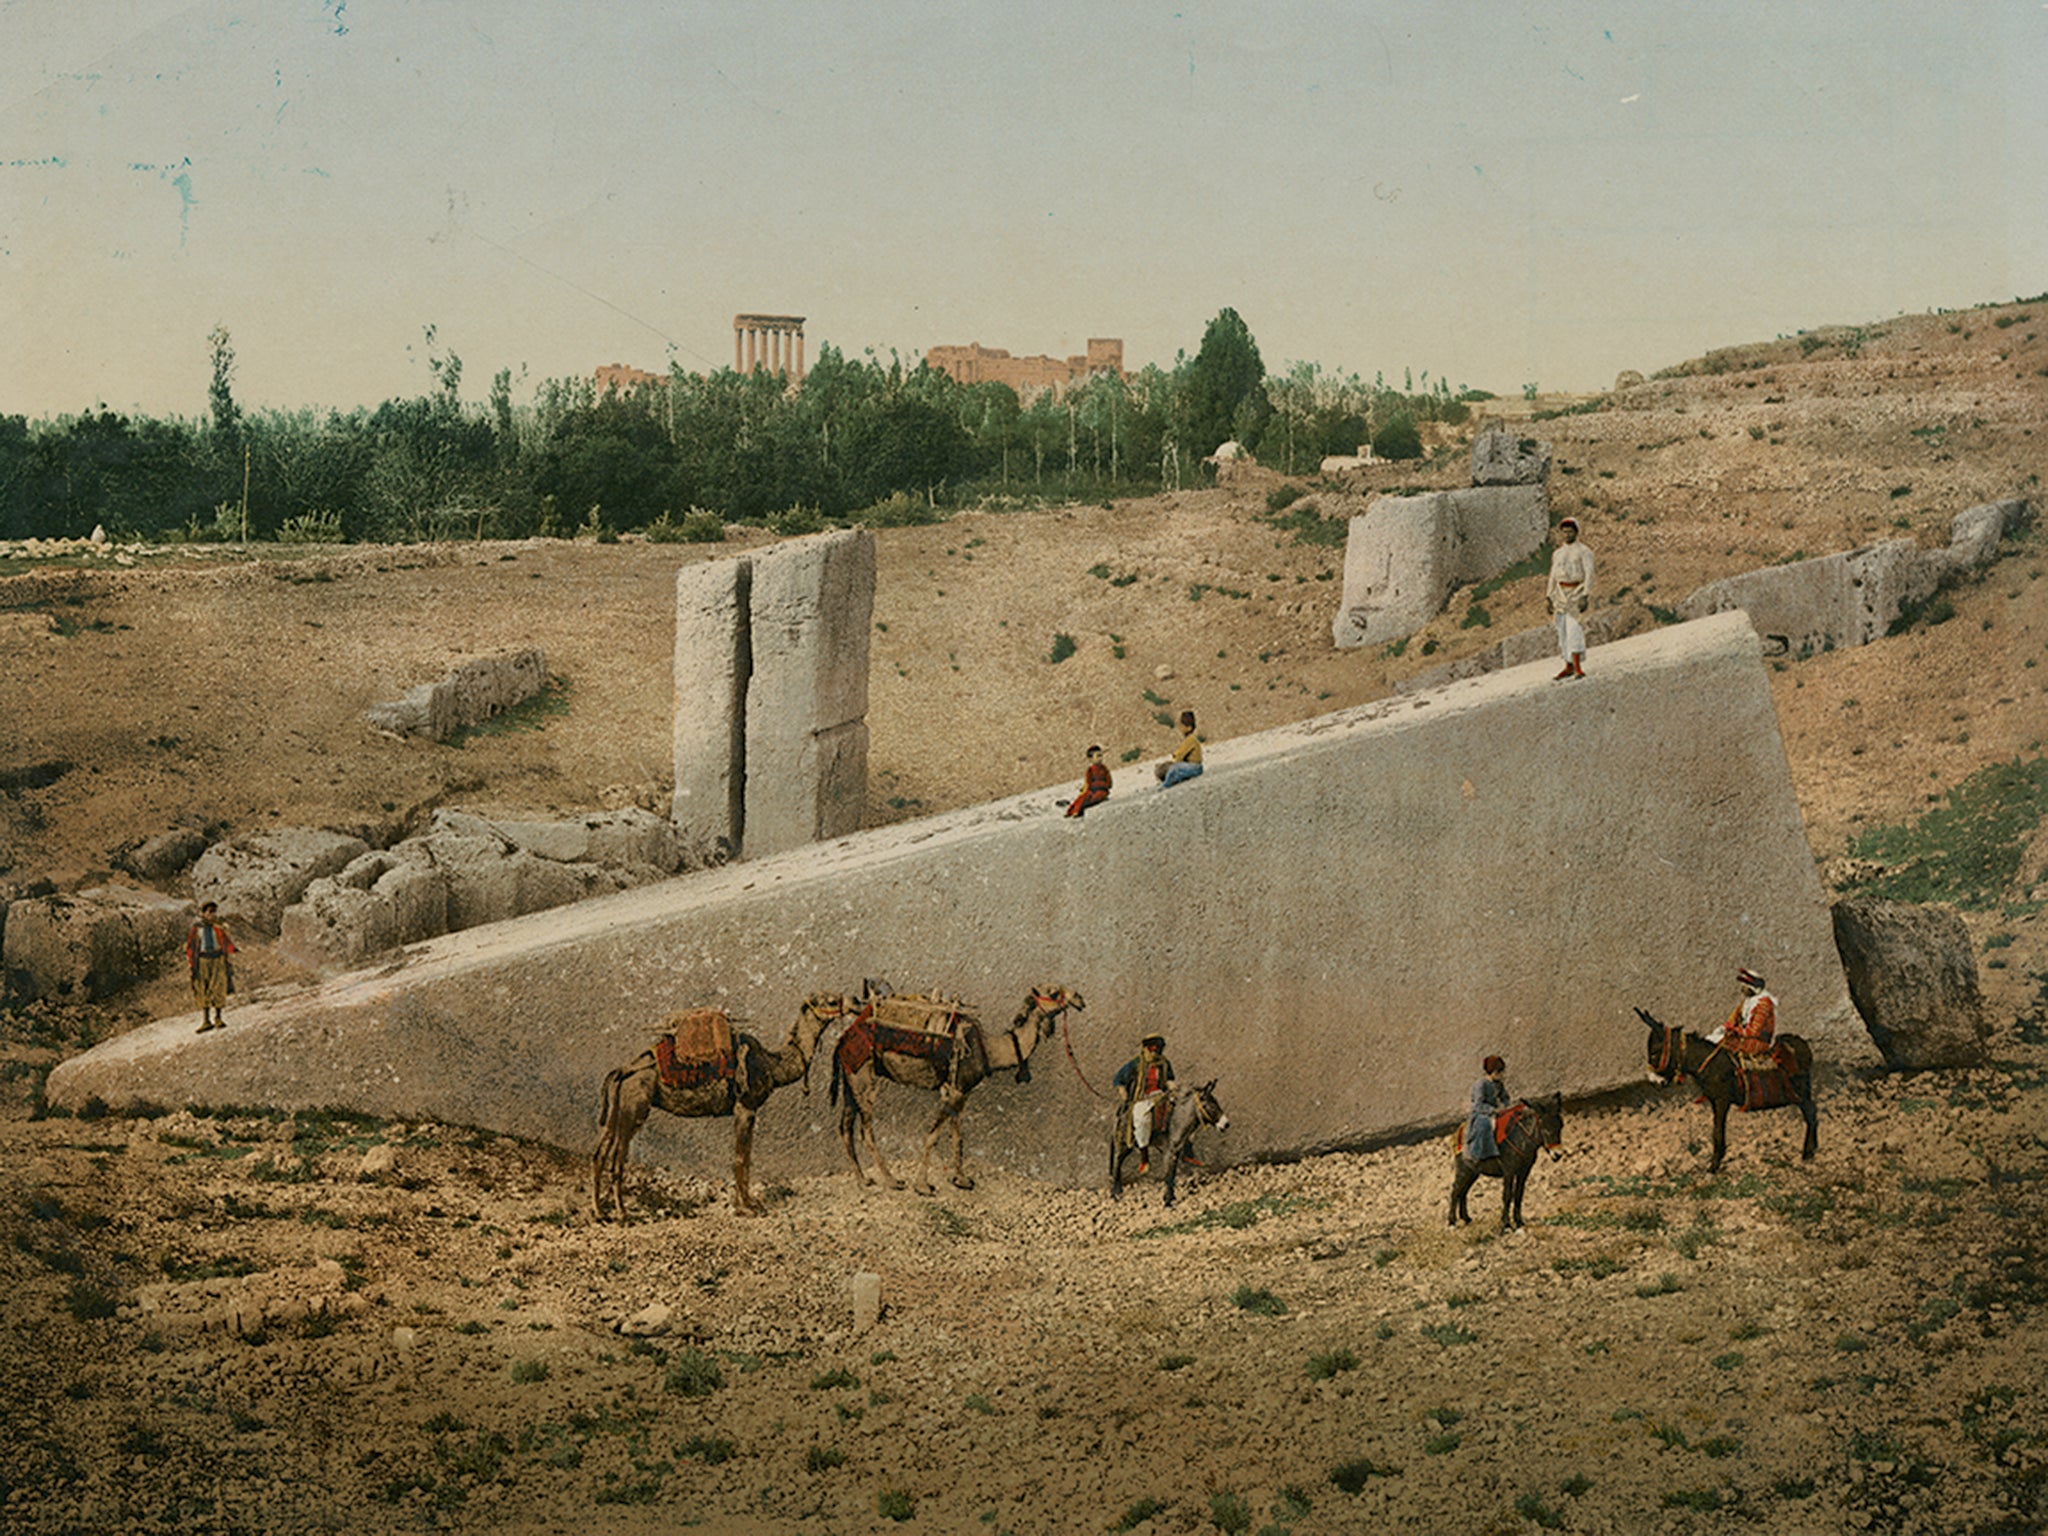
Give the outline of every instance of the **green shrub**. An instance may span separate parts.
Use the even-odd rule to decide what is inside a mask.
[[[1394,461],[1420,459],[1423,455],[1422,445],[1413,419],[1405,414],[1395,416],[1374,434],[1371,445],[1374,453],[1380,458]]]
[[[888,528],[931,525],[943,521],[943,515],[925,497],[899,490],[888,497],[854,514],[853,521],[872,528]]]
[[[821,510],[816,507],[807,507],[801,504],[795,504],[770,516],[768,520],[771,529],[778,534],[787,537],[820,533],[827,526]]]
[[[1148,1521],[1165,1510],[1168,1506],[1156,1499],[1147,1496],[1127,1506],[1114,1529],[1120,1532],[1128,1531]]]
[[[810,1384],[810,1390],[817,1391],[840,1390],[855,1388],[860,1385],[859,1379],[843,1367],[831,1371],[815,1375]]]
[[[1072,635],[1062,632],[1054,635],[1047,661],[1053,664],[1057,664],[1074,655],[1079,647]]]
[[[1329,1380],[1340,1373],[1356,1369],[1359,1363],[1355,1354],[1348,1348],[1340,1348],[1333,1351],[1318,1353],[1311,1356],[1306,1365],[1306,1374],[1313,1380]]]
[[[1361,1457],[1332,1467],[1327,1479],[1342,1491],[1353,1494],[1360,1493],[1373,1476],[1401,1476],[1399,1468],[1378,1465],[1369,1459]]]
[[[916,1500],[907,1492],[892,1489],[882,1491],[877,1498],[877,1512],[881,1517],[900,1522],[914,1518],[916,1511]]]
[[[1265,1288],[1254,1289],[1246,1285],[1240,1285],[1230,1298],[1233,1305],[1241,1310],[1267,1316],[1278,1316],[1286,1313],[1287,1307],[1284,1301]]]
[[[1288,484],[1276,488],[1266,496],[1266,508],[1269,513],[1279,513],[1295,502],[1304,493],[1301,486]]]
[[[717,1362],[692,1345],[674,1358],[664,1378],[664,1390],[688,1397],[706,1397],[725,1386],[725,1378]]]
[[[810,1447],[807,1456],[807,1468],[810,1472],[815,1473],[836,1468],[844,1464],[846,1458],[843,1452],[835,1448],[814,1445]]]
[[[524,1359],[513,1362],[511,1369],[511,1380],[516,1384],[533,1384],[547,1381],[549,1374],[549,1369],[545,1361],[531,1359]]]
[[[655,543],[722,543],[726,537],[726,524],[719,514],[694,506],[678,521],[666,510],[643,530],[645,537]]]
[[[88,1282],[81,1281],[69,1287],[66,1293],[65,1306],[74,1319],[82,1322],[112,1318],[117,1310],[115,1299]]]
[[[1249,1529],[1252,1516],[1248,1503],[1234,1491],[1224,1491],[1210,1495],[1210,1516],[1212,1525],[1218,1530],[1234,1535]]]

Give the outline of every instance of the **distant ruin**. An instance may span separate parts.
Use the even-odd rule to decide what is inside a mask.
[[[1102,372],[1123,377],[1123,341],[1119,338],[1089,338],[1084,353],[1060,360],[1045,355],[1015,356],[1003,349],[982,347],[978,342],[964,345],[940,345],[927,350],[926,366],[947,374],[962,386],[989,382],[1005,384],[1026,399],[1048,389],[1059,395],[1072,385]]]
[[[805,316],[742,313],[734,316],[735,348],[734,371],[739,372],[764,371],[783,375],[799,386],[805,376],[804,331]]]

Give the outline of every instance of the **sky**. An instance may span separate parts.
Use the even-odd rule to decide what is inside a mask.
[[[735,312],[803,314],[807,347],[914,357],[943,342],[1067,356],[1097,335],[1123,338],[1127,366],[1171,365],[1226,305],[1244,316],[1272,373],[1295,364],[1492,389],[1594,390],[1726,344],[2048,291],[2048,6],[2043,0],[1521,3],[1505,0],[1273,0],[1165,5],[1139,0],[867,0],[864,4],[697,0],[0,0],[0,413],[45,418],[99,408],[196,418],[207,410],[210,331],[228,329],[243,408],[355,407],[430,390],[428,326],[477,401],[505,368],[522,403],[540,381],[619,362],[655,371],[731,366]]]

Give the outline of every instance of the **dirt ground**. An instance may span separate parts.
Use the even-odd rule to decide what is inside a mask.
[[[1250,1168],[1213,1136],[1173,1212],[1148,1178],[1120,1203],[1011,1176],[968,1132],[978,1187],[927,1200],[761,1168],[771,1215],[731,1215],[719,1126],[692,1168],[634,1170],[635,1224],[591,1220],[585,1156],[455,1127],[259,1112],[90,1120],[40,1117],[36,1088],[62,1055],[185,1002],[176,970],[101,1008],[34,1006],[2,1018],[0,1520],[20,1531],[793,1531],[1184,1532],[1857,1530],[2015,1532],[2048,1529],[2048,1430],[2042,1430],[2048,922],[2023,912],[1970,917],[1994,1031],[1992,1063],[1967,1072],[1827,1076],[1818,1160],[1803,1166],[1789,1113],[1736,1118],[1723,1176],[1705,1177],[1706,1112],[1684,1090],[1638,1089],[1567,1109],[1565,1159],[1534,1174],[1525,1229],[1500,1237],[1496,1185],[1480,1186],[1470,1229],[1447,1228],[1448,1153],[1438,1141]],[[325,551],[133,550],[79,562],[0,560],[0,885],[75,888],[114,878],[122,850],[169,827],[343,826],[386,842],[442,803],[541,814],[662,800],[668,774],[673,570],[744,546],[546,543]],[[1343,551],[1274,526],[1264,472],[1230,488],[1047,511],[985,511],[878,535],[870,821],[900,820],[1077,778],[1091,740],[1122,776],[1168,750],[1181,707],[1218,740],[1383,696],[1397,680],[1544,620],[1537,576],[1450,609],[1397,655],[1331,649]],[[1945,544],[1949,518],[1979,501],[2038,493],[2048,449],[2048,307],[2022,305],[1893,321],[1721,353],[1606,410],[1532,424],[1555,448],[1552,505],[1582,517],[1603,601],[1669,608],[1705,579],[1892,536]],[[1862,649],[1777,664],[1772,680],[1791,773],[1824,880],[1859,828],[1911,819],[1981,767],[2040,751],[2048,729],[2048,543],[2036,527],[1952,599],[1953,617]],[[545,648],[559,707],[453,748],[380,737],[361,713],[473,655],[519,644]],[[1463,484],[1464,454],[1302,499],[1338,519],[1386,488]],[[245,991],[303,979],[260,943],[244,955]],[[881,1321],[856,1334],[849,1286],[858,1271],[880,1276]],[[884,1100],[884,1136],[906,1145],[927,1112],[907,1094]]]

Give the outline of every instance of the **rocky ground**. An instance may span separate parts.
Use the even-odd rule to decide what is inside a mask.
[[[983,1160],[974,1191],[861,1195],[847,1176],[767,1183],[769,1217],[732,1216],[720,1167],[635,1171],[636,1223],[592,1221],[584,1156],[454,1127],[249,1112],[83,1121],[39,1116],[37,1084],[62,1054],[183,1002],[176,969],[97,1009],[35,1005],[0,1020],[8,1097],[0,1108],[1,1520],[21,1531],[725,1530],[1202,1531],[1532,1530],[2031,1531],[2048,1527],[2048,1433],[2042,1426],[2048,952],[2040,834],[2004,909],[1969,914],[1994,1027],[1991,1062],[1966,1072],[1826,1076],[1819,1158],[1802,1166],[1791,1114],[1737,1117],[1722,1177],[1705,1177],[1706,1112],[1685,1091],[1647,1088],[1567,1110],[1566,1159],[1534,1174],[1524,1230],[1497,1235],[1497,1186],[1481,1185],[1470,1229],[1444,1225],[1449,1156],[1435,1141],[1273,1167],[1229,1167],[1227,1135],[1169,1213],[1154,1178],[1125,1198],[1039,1186]],[[668,753],[670,578],[696,546],[537,544],[242,556],[178,550],[0,576],[0,880],[74,887],[111,877],[123,849],[170,826],[341,825],[394,836],[438,803],[539,814],[660,799]],[[879,538],[871,820],[909,817],[1076,777],[1089,740],[1134,772],[1172,742],[1161,716],[1193,706],[1218,738],[1382,696],[1397,679],[1542,619],[1539,577],[1452,607],[1398,654],[1330,650],[1342,547],[1299,540],[1267,512],[1272,476],[1233,488],[1045,512],[984,511]],[[1553,504],[1585,519],[1605,601],[1667,608],[1708,578],[1890,536],[1946,543],[1948,518],[1978,501],[2040,492],[2048,307],[2032,304],[1892,321],[1716,354],[1601,409],[1533,424],[1556,447]],[[1837,881],[1856,830],[1911,819],[1986,765],[2041,753],[2048,554],[2037,528],[1931,622],[1873,646],[1776,666],[1778,716],[1816,860]],[[448,749],[377,737],[360,713],[480,651],[534,643],[561,680],[555,712]],[[1459,484],[1460,457],[1380,473],[1378,486]],[[881,1321],[855,1333],[851,1277],[881,1276]],[[302,973],[256,944],[244,986],[288,985]],[[1307,488],[1317,515],[1342,517],[1362,493]],[[892,1146],[914,1134],[908,1098],[883,1105]]]

